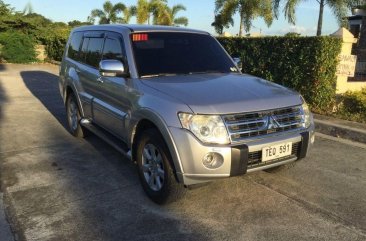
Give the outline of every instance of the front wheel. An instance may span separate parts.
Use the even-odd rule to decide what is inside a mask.
[[[156,203],[161,204],[171,202],[180,198],[185,191],[184,187],[179,185],[176,180],[173,170],[169,161],[171,157],[170,153],[163,139],[158,131],[154,129],[148,129],[142,134],[138,140],[136,155],[136,159],[138,166],[138,172],[142,186],[147,195]]]

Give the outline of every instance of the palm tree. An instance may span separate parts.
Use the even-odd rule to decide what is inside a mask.
[[[188,24],[188,19],[185,17],[176,17],[176,16],[179,11],[183,11],[187,10],[185,6],[181,4],[179,4],[172,6],[172,8],[171,8],[166,5],[162,5],[161,8],[156,11],[154,15],[154,24],[162,25],[177,26],[182,25],[187,26]]]
[[[317,36],[320,36],[322,31],[323,16],[324,8],[327,4],[332,11],[338,20],[338,21],[341,26],[344,25],[344,18],[347,14],[348,8],[350,4],[350,0],[316,0],[319,4],[319,14],[317,28]],[[292,24],[295,24],[296,19],[295,12],[296,8],[301,2],[301,0],[286,0],[286,2],[283,10],[285,15],[285,18],[287,18],[288,22]],[[280,3],[281,0],[274,0],[274,7],[275,15],[278,16],[278,11]]]
[[[165,0],[149,0],[151,1],[145,0],[138,0],[136,10],[136,19],[138,24],[143,24],[145,23],[150,24],[151,16],[158,15],[158,12],[162,10],[166,5],[167,1]]]
[[[267,25],[268,26],[272,25],[274,15],[272,5],[272,0],[215,0],[215,22],[212,23],[216,30],[222,32],[223,27],[227,27],[229,25],[233,25],[234,22],[233,17],[238,12],[240,16],[240,23],[239,36],[243,36],[244,31],[249,32],[252,25],[253,20],[258,17],[262,17]]]
[[[88,21],[93,23],[95,22],[95,18],[99,18],[99,24],[123,23],[125,23],[130,19],[126,19],[126,14],[124,18],[120,17],[118,17],[118,14],[128,11],[126,10],[126,6],[122,3],[116,3],[114,6],[110,1],[106,1],[103,5],[103,9],[95,9],[91,11],[91,15],[88,17]]]

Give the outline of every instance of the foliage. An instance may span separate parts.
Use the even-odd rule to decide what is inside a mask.
[[[348,13],[352,0],[316,0],[319,4],[319,14],[317,30],[317,36],[321,35],[323,16],[324,7],[327,5],[331,10],[337,19],[340,26],[344,26],[347,24],[346,17]],[[283,10],[284,14],[290,24],[295,24],[296,20],[296,14],[295,16],[296,9],[300,3],[306,0],[284,0],[285,2]],[[280,4],[281,0],[273,0],[273,4],[275,16],[278,17]]]
[[[340,96],[341,102],[339,106],[337,111],[337,115],[343,118],[360,122],[366,122],[366,86],[359,91],[348,91],[342,95]]]
[[[66,43],[67,43],[68,35],[64,36],[58,35],[60,36],[55,35],[50,37],[46,40],[46,51],[48,59],[52,60],[61,61],[65,47]]]
[[[73,28],[85,25],[92,25],[92,23],[88,22],[82,22],[78,20],[72,20],[74,21],[69,21],[68,24],[69,27]]]
[[[240,25],[239,36],[243,36],[244,31],[249,32],[252,25],[252,21],[258,17],[262,17],[269,27],[272,23],[274,15],[273,16],[272,0],[215,0],[215,20],[212,24],[215,28],[218,33],[222,33],[223,27],[227,27],[229,25],[233,25],[234,22],[233,17],[236,13],[239,13],[240,19]]]
[[[122,3],[117,3],[113,5],[110,1],[106,1],[103,5],[103,9],[96,9],[92,10],[90,15],[89,18],[90,22],[94,23],[95,19],[95,18],[99,18],[99,24],[124,23],[127,23],[126,19],[122,17],[118,17],[119,14],[124,12],[125,10],[126,12],[126,6]]]
[[[182,4],[178,4],[173,6],[172,7],[172,8],[166,5],[161,5],[159,9],[154,14],[154,24],[160,25],[164,25],[173,26],[173,25],[177,26],[182,25],[187,26],[188,24],[188,19],[185,17],[179,17],[177,18],[176,16],[179,11],[184,11],[187,9]]]
[[[341,40],[330,37],[275,37],[253,38],[241,38],[236,37],[232,38],[218,38],[231,56],[241,56],[243,65],[243,72],[261,77],[296,90],[302,94],[312,107],[313,109],[327,111],[334,102],[336,87],[336,75],[337,57],[341,49]]]
[[[289,32],[284,35],[286,37],[299,37],[302,35],[299,33],[293,32]]]
[[[1,50],[1,58],[5,59],[7,62],[18,63],[28,63],[37,61],[36,56],[35,47],[33,39],[28,35],[19,32],[13,31],[11,32],[4,32],[0,34],[0,44],[3,46]]]
[[[177,13],[182,10],[184,11],[187,9],[181,4],[174,5],[170,8],[167,4],[167,0],[138,0],[136,8],[136,13],[137,23],[141,24],[145,23],[150,24],[151,20],[151,17],[153,17],[153,23],[160,25],[177,25],[175,26],[181,25],[188,26],[188,19],[185,17],[176,17]]]

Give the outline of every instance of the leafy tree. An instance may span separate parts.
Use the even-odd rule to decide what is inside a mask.
[[[258,17],[262,17],[268,26],[272,25],[274,15],[272,5],[273,5],[272,0],[215,0],[215,22],[211,23],[217,31],[222,32],[223,27],[227,27],[229,25],[233,25],[234,22],[233,17],[238,12],[240,16],[240,25],[239,36],[243,36],[244,31],[249,32],[252,25],[253,20]]]
[[[91,14],[88,19],[89,20],[94,23],[95,19],[95,18],[99,18],[99,24],[124,23],[125,23],[126,19],[119,17],[118,18],[118,14],[122,13],[125,11],[126,7],[123,3],[116,3],[114,6],[110,1],[106,1],[103,5],[103,9],[95,9],[91,11]]]
[[[85,25],[91,25],[91,23],[89,22],[82,22],[78,20],[72,20],[74,21],[69,21],[68,24],[68,26],[72,28]]]
[[[231,24],[232,26],[234,23],[232,18],[227,22],[223,19],[223,15],[221,14],[217,14],[216,16],[215,14],[215,19],[213,23],[210,25],[214,27],[216,32],[221,35],[222,33],[223,35],[223,29],[225,28],[229,28]]]
[[[142,24],[146,23],[150,24],[151,19],[152,15],[156,21],[156,17],[161,15],[160,12],[165,10],[165,8],[167,1],[165,0],[149,0],[151,1],[145,0],[138,0],[136,10],[136,17],[137,23]]]
[[[289,32],[284,35],[286,37],[299,37],[302,35],[299,33],[293,32]]]
[[[346,17],[351,0],[316,0],[319,4],[319,14],[317,28],[317,36],[320,36],[322,31],[323,16],[324,8],[327,4],[332,11],[338,20],[339,24],[343,27],[345,25],[344,18]],[[299,0],[285,0],[285,5],[283,10],[284,12],[285,18],[287,18],[288,22],[295,25],[296,17],[295,15],[296,7],[303,1]],[[281,0],[274,0],[274,7],[275,15],[278,16],[279,7]]]
[[[0,16],[6,16],[12,14],[14,10],[15,9],[11,8],[9,4],[5,4],[4,1],[0,0]]]
[[[172,8],[171,8],[166,5],[163,5],[155,12],[154,17],[154,24],[162,25],[166,25],[173,26],[171,25],[177,26],[182,25],[187,26],[188,24],[188,19],[185,17],[176,17],[177,13],[180,11],[185,11],[186,7],[181,4],[179,4],[172,6]]]

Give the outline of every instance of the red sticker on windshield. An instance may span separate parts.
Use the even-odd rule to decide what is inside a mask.
[[[133,34],[132,37],[132,41],[136,42],[139,41],[147,41],[148,39],[148,34]]]

